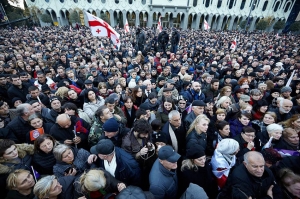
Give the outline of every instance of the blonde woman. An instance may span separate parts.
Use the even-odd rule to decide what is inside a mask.
[[[202,147],[203,151],[205,151],[207,144],[206,138],[207,136],[206,134],[210,120],[206,115],[202,114],[201,114],[196,117],[196,118],[190,126],[190,127],[187,133],[186,142],[186,148],[187,150],[195,145],[199,145]]]
[[[227,113],[228,111],[229,113],[230,108],[229,110],[229,107],[232,103],[231,99],[229,99],[231,98],[227,96],[223,96],[219,99],[218,100],[215,106],[216,106],[216,109],[220,109],[218,108],[225,109]]]
[[[76,186],[77,191],[83,194],[88,198],[88,196],[97,195],[97,198],[108,198],[108,197],[116,195],[117,193],[122,191],[126,186],[125,184],[121,182],[116,179],[108,172],[104,170],[100,169],[93,169],[89,171],[82,174],[79,180],[79,182],[75,183],[75,188]]]
[[[9,175],[6,181],[6,184],[9,191],[6,198],[9,199],[32,199],[35,197],[33,193],[33,188],[35,184],[35,181],[33,177],[30,173],[30,171],[22,169],[18,169],[11,173]]]
[[[69,89],[67,87],[63,86],[64,87],[59,87],[55,93],[56,94],[54,95],[59,97],[64,101],[68,99],[68,93]]]

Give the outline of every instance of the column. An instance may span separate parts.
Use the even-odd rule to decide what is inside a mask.
[[[195,23],[195,30],[198,30],[199,29],[199,25],[201,16],[201,13],[197,13],[197,15]]]
[[[110,26],[114,27],[115,26],[114,19],[114,11],[112,10],[109,11],[110,17]]]
[[[101,14],[101,11],[97,9],[95,12],[96,12],[96,16],[100,18]]]
[[[216,30],[221,30],[223,22],[225,16],[223,15],[222,14],[219,18],[217,28]]]
[[[128,22],[128,20],[126,15],[126,11],[124,9],[122,12],[123,17],[123,21],[124,27],[126,23],[126,18]]]
[[[257,17],[253,17],[252,21],[250,25],[249,31],[250,31],[254,30],[256,21],[257,19]]]
[[[136,18],[135,21],[136,19],[135,26],[139,26],[140,25],[139,18],[139,11],[135,11]]]
[[[231,15],[231,20],[228,27],[228,30],[232,30],[233,24],[236,16],[234,14],[232,17]]]
[[[151,10],[148,14],[147,25],[147,27],[152,27],[153,25],[153,13]]]
[[[185,12],[184,14],[184,19],[185,20],[181,21],[181,26],[185,31],[187,29],[188,23],[188,16]]]

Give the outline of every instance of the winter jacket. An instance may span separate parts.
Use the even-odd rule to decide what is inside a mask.
[[[52,109],[50,109],[50,111],[46,114],[45,119],[46,122],[49,123],[54,124],[56,123],[56,119],[58,115],[64,113],[62,112],[58,112]]]
[[[154,164],[151,170],[149,177],[150,186],[149,191],[154,195],[155,199],[172,199],[176,198],[177,194],[178,186],[178,182],[176,170],[174,171],[166,169],[159,161],[159,159],[157,159]]]
[[[226,199],[247,199],[251,196],[253,198],[266,199],[270,199],[272,198],[266,194],[270,186],[274,184],[273,191],[273,199],[281,198],[280,190],[270,169],[266,167],[264,168],[264,172],[262,177],[258,178],[249,173],[244,164],[241,164],[237,167],[236,167],[230,175],[222,192],[220,193],[219,198]]]
[[[33,157],[32,164],[35,170],[41,175],[52,175],[53,173],[53,167],[56,163],[56,160],[54,156],[52,150],[50,153],[46,153],[40,150],[39,151],[34,153]]]
[[[185,100],[186,98],[187,102],[187,105],[189,105],[195,100],[200,100],[204,101],[205,100],[205,96],[203,92],[202,93],[201,89],[199,93],[196,93],[193,89],[189,88],[191,89],[186,90],[183,92],[182,93],[182,94]]]
[[[184,125],[187,132],[189,130],[190,126],[194,120],[195,120],[197,116],[195,115],[194,111],[192,111],[188,114],[187,115],[184,121]]]
[[[36,196],[33,194],[33,189],[32,192],[30,194],[25,196],[26,195],[23,195],[16,190],[10,190],[7,195],[5,199],[32,199]]]
[[[230,127],[230,129],[231,137],[235,137],[236,135],[241,134],[241,133],[243,130],[244,125],[237,119],[229,121]],[[252,124],[250,121],[247,126],[250,126],[251,128]]]
[[[149,107],[150,111],[156,111],[158,109],[159,105],[160,105],[158,101],[157,100],[155,104],[150,103],[149,99],[146,99],[144,103],[142,104],[145,104]]]
[[[185,192],[180,198],[181,199],[189,199],[196,198],[203,199],[207,199],[209,198],[206,193],[203,189],[203,188],[195,184],[191,183],[190,182],[189,186]]]
[[[91,147],[95,145],[99,142],[101,135],[104,134],[103,127],[102,127],[104,123],[101,121],[99,117],[95,117],[95,120],[90,130],[90,132],[88,136],[88,141],[89,147]]]
[[[236,155],[237,158],[241,160],[242,159],[243,159],[244,154],[250,151],[247,147],[248,143],[249,142],[246,142],[243,138],[241,134],[237,135],[232,139],[236,140],[239,144],[239,149],[240,149],[238,153]],[[254,146],[253,149],[250,150],[253,151],[255,150],[255,148]]]
[[[138,109],[138,107],[134,105],[133,106],[130,112],[132,113],[130,114],[129,114],[127,109],[124,105],[121,109],[122,110],[124,114],[127,119],[127,122],[126,127],[131,128],[133,127],[133,124],[136,118],[136,112]]]
[[[160,120],[162,124],[162,126],[167,122],[169,121],[168,114],[170,113],[166,111],[160,106],[157,111],[156,114],[156,119]]]
[[[101,96],[99,100],[98,98],[96,103],[94,103],[88,102],[83,104],[83,110],[90,118],[92,120],[94,119],[94,115],[97,110],[100,106],[104,105],[104,100]]]
[[[130,185],[139,186],[140,184],[140,177],[141,173],[139,165],[135,159],[128,153],[122,149],[118,147],[115,147],[115,153],[117,166],[115,172],[115,178],[120,181],[125,183],[127,186]],[[98,167],[105,168],[104,164],[104,160],[98,158],[95,164]]]
[[[202,91],[204,94],[206,99],[207,98],[213,99],[218,96],[219,92],[219,90],[214,90],[210,87],[212,86],[210,84],[208,87],[203,89]]]
[[[78,145],[77,143],[78,148],[83,148],[88,149],[87,142],[88,135],[90,127],[90,125],[82,119],[75,116],[71,116],[71,123],[70,127],[66,128],[64,128],[60,127],[57,123],[54,124],[51,129],[49,134],[55,138],[58,142],[63,143],[64,143],[65,140],[73,140],[74,136],[75,138],[74,131],[74,126],[76,126],[76,136],[79,136],[81,139],[81,141]]]
[[[28,90],[29,86],[26,84],[22,83],[22,87],[21,89],[14,85],[10,86],[7,92],[8,94],[9,99],[11,100],[15,97],[16,97],[20,98],[23,103],[25,103],[27,101],[26,96],[28,94]]]
[[[71,167],[76,169],[77,172],[75,176],[77,177],[81,177],[80,176],[85,170],[90,168],[90,166],[87,162],[87,160],[90,154],[89,152],[83,149],[78,149],[74,147],[71,148],[71,149],[73,153],[74,157],[73,163],[71,164],[66,163],[62,161],[57,160],[56,164],[53,167],[53,174],[57,177],[61,177],[65,176],[65,170]]]
[[[207,137],[206,133],[204,133],[198,134],[195,129],[189,133],[186,138],[186,149],[188,149],[192,147],[196,144],[201,146],[204,152],[206,150],[207,142],[207,138],[205,137]]]
[[[26,136],[27,132],[29,132],[32,128],[27,121],[25,121],[21,116],[17,116],[19,117],[13,119],[7,126],[6,128],[10,131],[8,132],[15,135],[14,136],[17,138],[17,142],[15,143],[26,143]]]

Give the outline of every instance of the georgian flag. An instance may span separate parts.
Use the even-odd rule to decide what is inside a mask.
[[[74,31],[72,30],[72,26],[70,24],[70,32]]]
[[[233,42],[232,40],[232,43],[230,47],[231,50],[235,50],[237,45],[236,38],[236,36]]]
[[[124,26],[125,32],[126,33],[130,33],[129,25],[126,17],[126,22]]]
[[[205,30],[209,30],[210,28],[210,27],[207,21],[204,19],[204,28]]]
[[[117,46],[119,49],[120,45],[120,41],[119,38],[120,36],[108,23],[101,19],[87,12],[86,13],[86,14],[88,18],[88,22],[93,36],[108,37],[112,40],[113,44]]]
[[[162,26],[161,21],[161,17],[160,15],[158,22],[157,29],[160,31],[158,32],[162,32]]]

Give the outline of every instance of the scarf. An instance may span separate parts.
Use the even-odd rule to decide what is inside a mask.
[[[172,146],[177,153],[178,151],[178,143],[174,130],[173,130],[171,125],[169,123],[169,132],[172,143]]]

